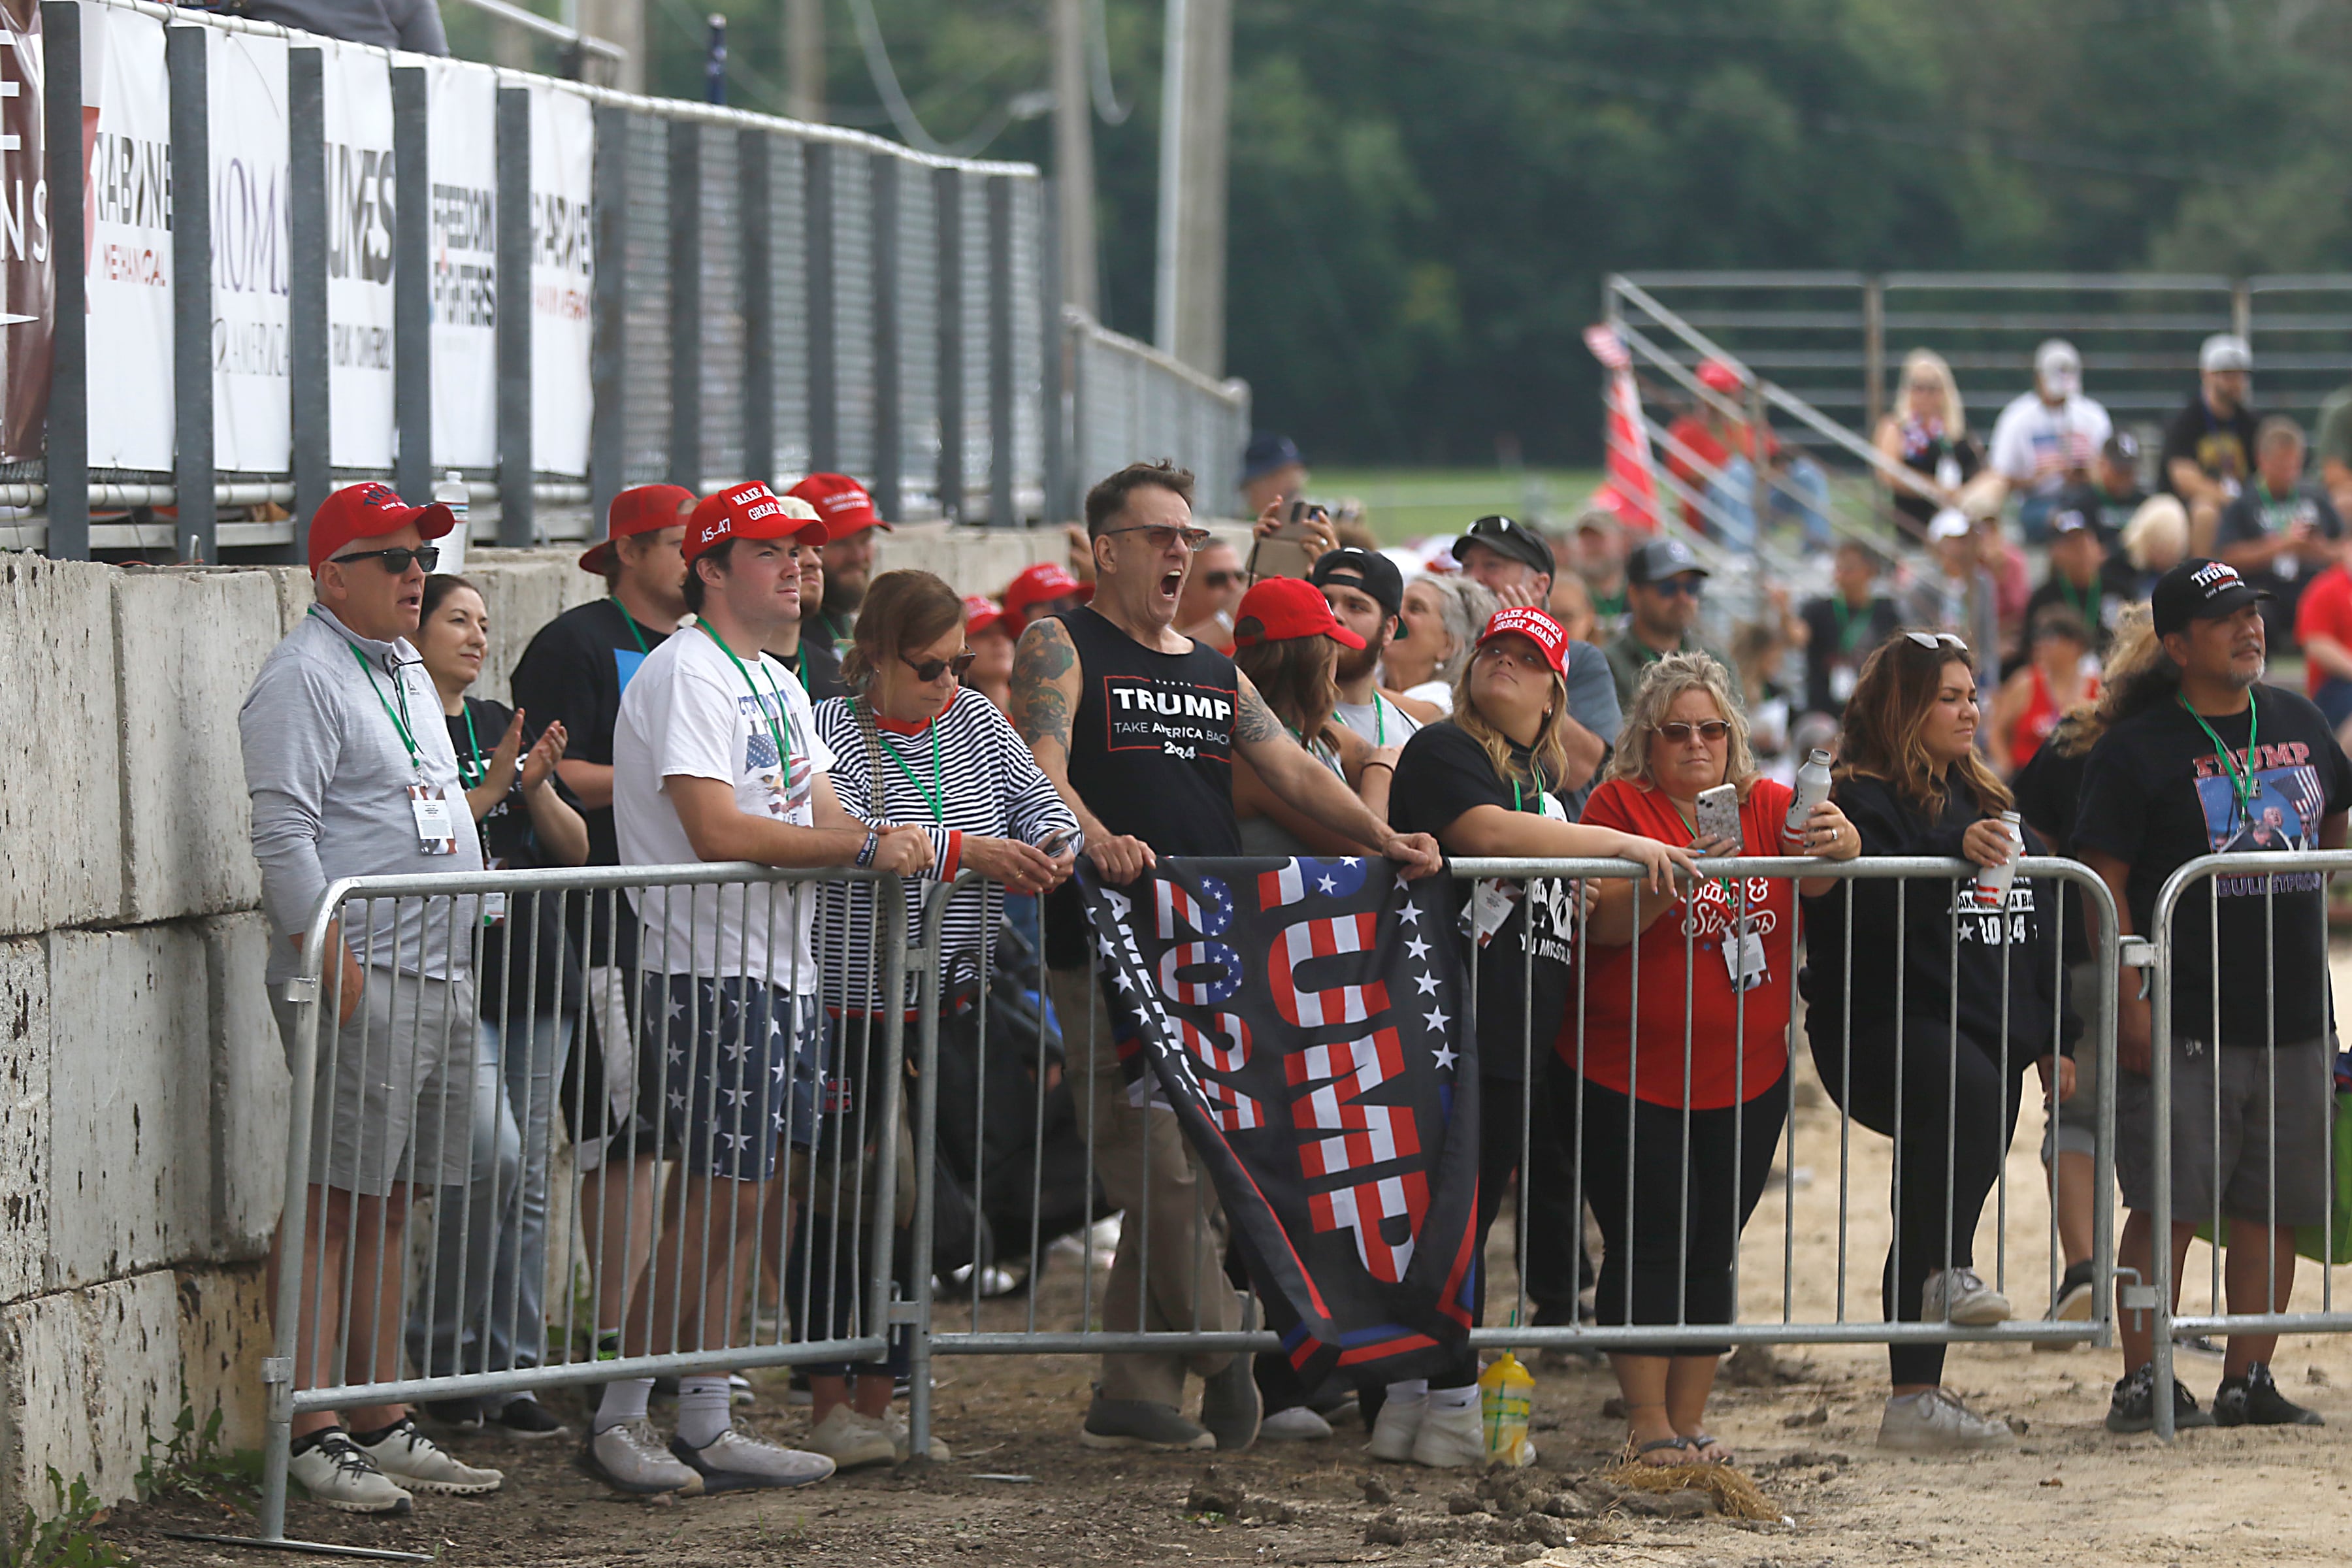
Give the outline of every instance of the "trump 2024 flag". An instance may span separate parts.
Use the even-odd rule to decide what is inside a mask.
[[[1442,878],[1407,885],[1385,859],[1168,860],[1124,889],[1081,875],[1116,1039],[1138,1104],[1159,1100],[1174,1110],[1208,1170],[1289,1357],[1309,1387],[1338,1367],[1362,1380],[1424,1376],[1455,1355],[1472,1321],[1478,1082],[1463,965],[1452,927],[1455,890]]]

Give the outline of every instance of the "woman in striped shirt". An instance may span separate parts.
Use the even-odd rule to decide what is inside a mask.
[[[940,948],[940,996],[947,997],[961,980],[984,983],[1003,889],[1038,895],[1068,877],[1076,851],[1077,824],[1003,714],[981,693],[956,683],[973,659],[965,639],[963,602],[945,582],[926,571],[896,571],[878,576],[869,587],[842,671],[853,695],[816,704],[816,727],[835,756],[830,781],[845,811],[872,824],[913,824],[933,839],[933,864],[905,884],[907,942],[919,936],[925,884],[977,871],[988,884],[957,893],[946,912]],[[827,1012],[844,1021],[840,1058],[846,1071],[880,1041],[868,1027],[862,1048],[847,1021],[877,1017],[885,1006],[912,1007],[921,976],[909,973],[903,997],[879,995],[884,955],[876,949],[875,886],[835,882],[821,889],[816,933]],[[813,1442],[843,1467],[904,1458],[903,1426],[888,1418],[893,1376],[883,1368],[811,1368]],[[804,1339],[846,1336],[856,1271],[845,1266],[835,1289],[812,1285],[801,1331]],[[835,1300],[837,1321],[808,1323]],[[852,1091],[863,1116],[869,1097]]]

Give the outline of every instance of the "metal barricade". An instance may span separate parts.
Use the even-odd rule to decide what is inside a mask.
[[[1848,1279],[1859,1152],[1854,1137],[1852,1015],[1847,1013],[1839,1054],[1847,1069],[1846,1081],[1824,1080],[1836,1119],[1833,1133],[1801,1132],[1793,1113],[1773,1135],[1780,1212],[1778,1236],[1749,1235],[1734,1247],[1730,1321],[1691,1320],[1686,1299],[1678,1298],[1674,1321],[1578,1322],[1571,1300],[1567,1321],[1536,1322],[1524,1268],[1513,1300],[1489,1291],[1483,1325],[1469,1333],[1469,1346],[1481,1349],[1567,1347],[1602,1350],[1698,1341],[1722,1344],[1862,1343],[1916,1344],[2032,1342],[2059,1347],[2081,1342],[2111,1343],[2113,1328],[2105,1287],[2113,1267],[2114,1030],[2117,928],[2111,894],[2098,876],[2075,861],[2030,857],[2018,866],[2019,889],[2000,910],[1981,910],[1968,892],[1979,868],[1966,861],[1920,858],[1876,858],[1841,863],[1759,857],[1706,861],[1704,868],[1725,888],[1735,921],[1765,906],[1771,881],[1821,878],[1843,885],[1819,891],[1816,900],[1843,900],[1843,958],[1853,957],[1853,907],[1860,884],[1890,880],[1946,884],[1953,892],[1931,900],[1953,923],[1951,973],[1943,976],[1935,1018],[1920,1023],[1951,1028],[1943,1070],[1955,1077],[1942,1099],[1956,1109],[1958,1065],[1958,949],[1964,941],[1999,942],[2003,983],[2011,976],[2010,949],[2035,897],[2048,900],[2051,1017],[2036,1021],[2010,1016],[2005,989],[1994,1053],[2009,1056],[2012,1027],[2048,1026],[2053,1043],[2063,1026],[2065,958],[2062,922],[2074,916],[2056,889],[2073,889],[2088,913],[2091,994],[2080,999],[2088,1021],[2075,1047],[2078,1059],[2096,1066],[2096,1090],[2087,1100],[2053,1110],[2053,1121],[2090,1126],[2094,1138],[2091,1263],[2095,1282],[2087,1320],[2057,1321],[2040,1310],[2021,1310],[1997,1325],[1973,1327],[1941,1320],[1890,1321],[1855,1311]],[[1171,1140],[1145,1136],[1140,1144],[1142,1208],[1116,1214],[1105,1193],[1097,1157],[1106,1106],[1143,1103],[1103,1073],[1116,1073],[1115,1058],[1092,1031],[1104,1027],[1102,1011],[1089,994],[1095,984],[1091,964],[1087,971],[1038,973],[1035,984],[1060,1004],[1061,1071],[1057,1079],[1044,1010],[1023,1028],[1034,1031],[1026,1097],[1025,1203],[1013,1207],[1030,1216],[1026,1234],[1008,1237],[989,1233],[985,1194],[975,1192],[968,1234],[951,1238],[937,1222],[929,1183],[918,1193],[913,1237],[916,1334],[911,1424],[918,1449],[929,1436],[928,1365],[934,1355],[1180,1353],[1278,1350],[1278,1337],[1261,1329],[1213,1326],[1203,1302],[1225,1279],[1226,1258],[1216,1227],[1201,1224],[1209,1202],[1205,1175],[1194,1185],[1192,1222],[1163,1226],[1150,1210],[1156,1186],[1150,1174],[1153,1160],[1186,1156],[1169,1117]],[[1516,1045],[1520,1082],[1535,1082],[1538,1069],[1554,1061],[1582,1082],[1595,955],[1589,919],[1577,919],[1572,977],[1561,1017],[1535,1016],[1531,978],[1525,988]],[[2018,1102],[2033,1079],[2019,1062],[2000,1079],[2000,1163],[1986,1218],[1995,1254],[1988,1273],[1992,1289],[2047,1290],[2053,1300],[2065,1268],[2053,1213],[2045,1257],[2019,1263],[2011,1256],[2008,1154]],[[947,1106],[938,1097],[943,1054],[938,1007],[926,1001],[916,1047],[920,1089],[914,1108],[919,1168],[928,1171],[942,1154],[941,1135],[954,1115],[971,1146],[982,1142],[992,1118],[1003,1125],[1008,1112],[985,1092]],[[1833,1281],[1811,1280],[1801,1291],[1794,1264],[1799,1231],[1800,1156],[1825,1136],[1834,1140],[1836,1267]],[[1544,1244],[1574,1251],[1581,1237],[1588,1194],[1581,1156],[1570,1156],[1561,1224],[1570,1233],[1548,1237],[1531,1235],[1528,1166],[1540,1131],[1530,1094],[1512,1108],[1517,1122],[1501,1130],[1516,1150],[1519,1197],[1512,1222],[1516,1252],[1524,1264]],[[1638,878],[1641,869],[1621,860],[1456,859],[1448,868],[1456,879],[1527,879],[1531,901],[1547,882],[1556,896],[1582,897],[1588,886]],[[1117,1262],[1131,1279],[1154,1274],[1151,1247],[1169,1246],[1171,1237],[1192,1253],[1176,1267],[1175,1282],[1192,1301],[1192,1321],[1168,1322],[1165,1305],[1147,1305],[1148,1289],[1134,1290],[1133,1316],[1113,1317],[1107,1305],[1114,1281],[1097,1273],[1124,1246],[1129,1254]],[[1895,1105],[1891,1138],[1897,1157],[1924,1139],[1941,1155],[1948,1188],[1956,1149],[1974,1129],[1957,1124],[1958,1109],[1939,1126],[1905,1128],[1901,1105],[1906,1024],[1897,1022],[1894,1033]],[[1076,1198],[1049,1187],[1046,1173],[1055,1156],[1052,1126],[1066,1124],[1074,1109],[1084,1149],[1085,1191]],[[1698,922],[1685,921],[1681,942],[1685,989],[1680,1025],[1685,1064],[1695,1050],[1732,1047],[1737,1063],[1746,1060],[1746,1009],[1729,1042],[1696,1038],[1688,1007],[1687,977],[1703,940]],[[1780,1080],[1794,1084],[1805,1016],[1793,984],[1794,952],[1774,941],[1772,963],[1791,963],[1788,1013],[1774,1026],[1785,1031],[1789,1050]],[[1776,1263],[1779,1276],[1778,1310],[1756,1315],[1738,1310],[1740,1270]],[[967,1030],[958,1049],[977,1049],[978,1061],[964,1065],[971,1081],[991,1081],[990,1053],[1031,1048],[1003,1037],[983,1021],[976,1032]],[[1923,983],[1897,969],[1893,974],[1863,976],[1861,986],[1894,996],[1895,1018],[1903,1019],[1906,985]],[[1892,900],[1895,951],[1905,951],[1906,921],[1919,918],[1908,895]],[[1946,1259],[1963,1255],[1948,1212],[1943,1234],[1927,1243]],[[1079,1266],[1076,1282],[1053,1281],[1048,1264],[1066,1254]],[[1583,1148],[1585,1093],[1571,1097],[1574,1140]],[[1733,1120],[1731,1163],[1736,1170],[1753,1151],[1738,1146],[1744,1133]],[[1686,1139],[1694,1110],[1685,1072],[1680,1109]],[[1631,959],[1633,994],[1640,994],[1641,942],[1635,940]],[[1888,1268],[1899,1273],[1906,1239],[1897,1233]],[[959,1262],[951,1270],[930,1267],[952,1244]],[[944,900],[938,898],[928,916],[927,931],[935,932]],[[1901,1164],[1897,1159],[1892,1208],[1901,1205]],[[1469,960],[1472,994],[1477,989],[1475,948]],[[1625,1095],[1630,1122],[1637,1084]],[[1629,1130],[1625,1159],[1632,1165],[1633,1138]],[[1497,1130],[1490,1118],[1481,1137],[1494,1137]],[[1025,1265],[1026,1279],[1015,1280],[1012,1269]],[[1815,947],[1809,959],[1820,965],[1824,953]],[[1157,1288],[1166,1293],[1170,1278],[1163,1271]],[[991,1001],[984,993],[980,1004],[984,1018]],[[1064,1216],[1058,1221],[1037,1217],[1051,1211]],[[924,948],[936,951],[936,940],[927,935]],[[1735,1237],[1746,1222],[1736,1215]],[[1002,1185],[1001,1171],[987,1177]],[[1069,1090],[1069,1106],[1056,1098]]]
[[[302,940],[300,969],[276,998],[292,1076],[290,1134],[276,1277],[260,1538],[282,1542],[292,1424],[307,1413],[515,1394],[556,1386],[796,1363],[873,1363],[888,1355],[900,1194],[903,1009],[856,1005],[858,997],[903,995],[910,961],[899,879],[866,870],[789,871],[724,863],[345,879],[330,886]],[[594,1053],[604,1092],[564,1113],[556,1092],[568,1052]],[[845,913],[863,886],[883,912],[862,928]]]
[[[2175,1336],[2352,1332],[2352,1312],[2336,1309],[2332,1268],[2347,1259],[2336,1241],[2336,1183],[2334,1138],[2336,1014],[2330,999],[2317,1037],[2283,1039],[2279,1036],[2278,968],[2282,961],[2313,964],[2326,998],[2331,998],[2324,901],[2329,875],[2352,868],[2352,849],[2312,851],[2252,850],[2209,855],[2187,862],[2167,878],[2153,905],[2147,1113],[2142,1124],[2122,1123],[2117,1130],[2143,1142],[2150,1169],[2150,1235],[2159,1244],[2179,1225],[2195,1226],[2209,1247],[2208,1311],[2179,1311],[2173,1246],[2151,1245],[2149,1278],[2127,1289],[2126,1310],[2151,1312],[2150,1350],[2155,1373],[2156,1432],[2168,1441],[2174,1435]],[[2266,1262],[2274,1269],[2279,1260],[2273,1251],[2282,1232],[2301,1232],[2286,1260],[2315,1233],[2320,1268],[2320,1310],[2295,1313],[2275,1296],[2275,1273],[2263,1293],[2266,1310],[2222,1310],[2238,1289],[2223,1284],[2223,1248],[2237,1245],[2225,1227],[2257,1216],[2225,1214],[2219,1170],[2205,1174],[2210,1200],[2193,1213],[2177,1215],[2174,1136],[2159,1136],[2155,1130],[2188,1131],[2174,1124],[2177,1056],[2205,1060],[2212,1151],[2223,1144],[2224,1062],[2235,1053],[2258,1054],[2262,1064],[2250,1095],[2268,1109],[2263,1171]],[[2221,963],[2223,921],[2214,917],[2222,897],[2260,898],[2263,989],[2255,1041],[2225,1039]],[[2281,1226],[2278,1219],[2282,1160],[2307,1171],[2309,1149],[2281,1151],[2284,1108],[2299,1104],[2314,1120],[2301,1130],[2316,1142],[2323,1199],[2318,1221]],[[2309,897],[2315,903],[2315,950],[2291,955],[2279,952],[2280,897]],[[2197,1031],[2176,1037],[2176,989],[2194,960],[2202,960],[2208,1011],[2179,1023]],[[2181,917],[2194,917],[2201,902],[2205,940],[2185,952],[2179,943]],[[2308,1082],[2283,1081],[2280,1048],[2288,1047],[2287,1072],[2310,1071]],[[2233,994],[2231,1011],[2243,1017],[2252,999]]]

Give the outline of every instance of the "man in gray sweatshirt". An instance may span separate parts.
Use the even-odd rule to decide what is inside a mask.
[[[239,712],[239,731],[265,907],[275,931],[267,977],[290,1067],[299,1064],[299,1010],[283,991],[300,967],[301,945],[331,882],[346,876],[479,872],[484,863],[436,694],[414,646],[425,576],[439,552],[426,542],[455,526],[446,507],[408,508],[382,483],[337,490],[315,513],[308,541],[317,603],[265,662]],[[327,926],[310,1142],[308,1223],[300,1238],[278,1236],[276,1265],[304,1271],[296,1386],[384,1382],[398,1376],[401,1264],[409,1185],[467,1181],[476,1010],[469,971],[474,899],[379,902],[366,912],[362,938]],[[404,1405],[353,1409],[350,1431],[323,1410],[297,1415],[290,1475],[317,1500],[347,1512],[406,1513],[415,1490],[467,1494],[496,1490],[501,1473],[461,1465],[416,1429]],[[338,1353],[331,1340],[343,1317],[349,1268],[350,1342]]]

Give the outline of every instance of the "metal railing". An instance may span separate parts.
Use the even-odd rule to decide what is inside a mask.
[[[1238,505],[1240,460],[1250,433],[1250,397],[1245,382],[1210,378],[1148,344],[1109,331],[1080,310],[1064,311],[1073,366],[1074,481],[1081,484],[1138,459],[1171,458],[1193,472],[1202,515],[1222,515]],[[1079,517],[1082,496],[1076,490],[1057,500],[1056,516]]]

